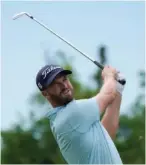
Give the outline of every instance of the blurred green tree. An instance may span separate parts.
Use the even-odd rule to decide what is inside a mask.
[[[139,94],[138,95],[134,102],[131,106],[129,115],[121,115],[120,118],[120,127],[119,132],[117,136],[116,143],[116,145],[120,153],[123,163],[128,164],[145,164],[145,106],[144,97],[145,77],[145,73],[144,71],[140,71],[138,77],[140,78],[140,82],[139,82],[141,90],[141,93]]]
[[[29,128],[25,129],[21,123],[16,124],[16,126],[12,127],[8,130],[1,131],[2,142],[1,157],[1,164],[33,164],[37,163],[42,164],[64,164],[66,163],[62,156],[51,132],[48,119],[44,118],[36,119],[33,117],[35,116],[34,112],[30,114],[30,119],[29,123],[31,123]],[[120,120],[121,120],[119,132],[115,141],[117,147],[124,163],[137,164],[144,163],[144,159],[145,151],[144,145],[145,133],[144,135],[145,127],[144,123],[145,121],[144,112],[145,107],[144,102],[142,102],[144,95],[142,92],[136,99],[134,103],[131,107],[131,115],[121,115]],[[61,58],[65,63],[64,67],[73,70],[74,76],[69,78],[74,87],[75,91],[75,99],[88,98],[94,96],[98,92],[100,87],[102,83],[101,78],[101,70],[96,71],[93,75],[93,83],[94,81],[98,84],[95,89],[92,89],[83,85],[78,78],[78,74],[73,68],[70,64],[63,52],[59,51],[57,56],[60,57],[59,53],[61,53]],[[48,110],[48,103],[40,93],[36,93],[31,96],[30,102],[32,107],[35,105],[39,106],[47,112]],[[105,53],[105,48],[103,45],[99,50],[99,58],[101,63],[103,64],[107,63],[107,59]],[[141,81],[140,82],[142,91],[145,85],[144,78],[145,73],[142,70],[140,74]]]

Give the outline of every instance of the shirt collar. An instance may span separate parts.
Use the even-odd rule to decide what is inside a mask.
[[[73,99],[72,101],[65,105],[56,107],[54,108],[52,108],[48,111],[50,112],[47,112],[46,116],[50,119],[52,115],[56,114],[58,112],[63,108],[70,104],[70,103],[74,101]]]

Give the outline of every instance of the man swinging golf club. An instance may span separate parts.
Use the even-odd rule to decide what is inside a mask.
[[[68,79],[67,75],[72,73],[71,71],[65,70],[59,66],[51,65],[43,67],[38,73],[36,79],[36,83],[38,87],[41,91],[43,95],[51,104],[53,108],[48,114],[52,131],[61,151],[62,155],[69,164],[121,164],[122,162],[119,155],[117,150],[112,140],[114,139],[118,128],[119,120],[119,112],[121,101],[122,93],[126,80],[119,76],[119,74],[114,68],[110,67],[105,67],[101,64],[82,52],[66,40],[57,34],[40,21],[25,11],[17,14],[13,18],[14,20],[21,17],[25,15],[37,23],[58,38],[99,67],[102,71],[103,86],[98,94],[92,98],[87,99],[75,100],[73,97],[73,87]],[[105,114],[100,122],[100,114],[105,111]]]
[[[36,83],[43,95],[49,102],[53,106],[52,110],[48,112],[48,116],[50,123],[51,129],[60,149],[61,152],[68,164],[122,164],[122,162],[118,152],[112,140],[115,138],[119,123],[119,113],[120,107],[123,88],[124,86],[115,80],[119,73],[114,68],[109,66],[105,66],[102,72],[103,85],[99,93],[95,96],[91,98],[87,99],[75,100],[73,96],[74,91],[71,83],[67,76],[73,72],[69,70],[65,70],[59,66],[53,65],[46,65],[39,71],[36,77]],[[105,114],[100,122],[100,116],[105,110]]]
[[[61,37],[41,22],[27,12],[21,12],[13,17],[14,20],[21,17],[25,15],[37,23],[58,38],[99,67],[102,71],[103,86],[98,94],[92,98],[79,100],[75,100],[73,97],[73,87],[68,79],[67,75],[72,73],[71,71],[65,70],[59,66],[51,65],[43,67],[38,73],[36,79],[36,83],[38,87],[41,91],[43,95],[51,104],[53,108],[48,114],[52,131],[57,142],[61,152],[67,163],[72,164],[121,164],[122,162],[119,155],[117,150],[112,140],[114,139],[118,128],[119,120],[119,113],[120,107],[123,88],[126,80],[120,77],[118,72],[114,68],[110,67],[105,67],[78,49],[70,43]],[[100,120],[100,114],[106,111],[101,121]]]

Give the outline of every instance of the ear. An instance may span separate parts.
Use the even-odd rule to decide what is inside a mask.
[[[45,97],[49,96],[48,95],[48,92],[46,91],[42,91],[42,95]]]
[[[44,90],[46,91],[42,91],[42,95],[48,100],[50,99],[50,95],[49,95],[48,91]]]

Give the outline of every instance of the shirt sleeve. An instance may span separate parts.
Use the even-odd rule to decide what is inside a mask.
[[[73,103],[71,108],[70,109],[70,118],[69,123],[73,129],[82,133],[86,132],[92,125],[93,124],[96,122],[100,121],[100,114],[98,105],[95,97],[88,99],[77,100]]]

